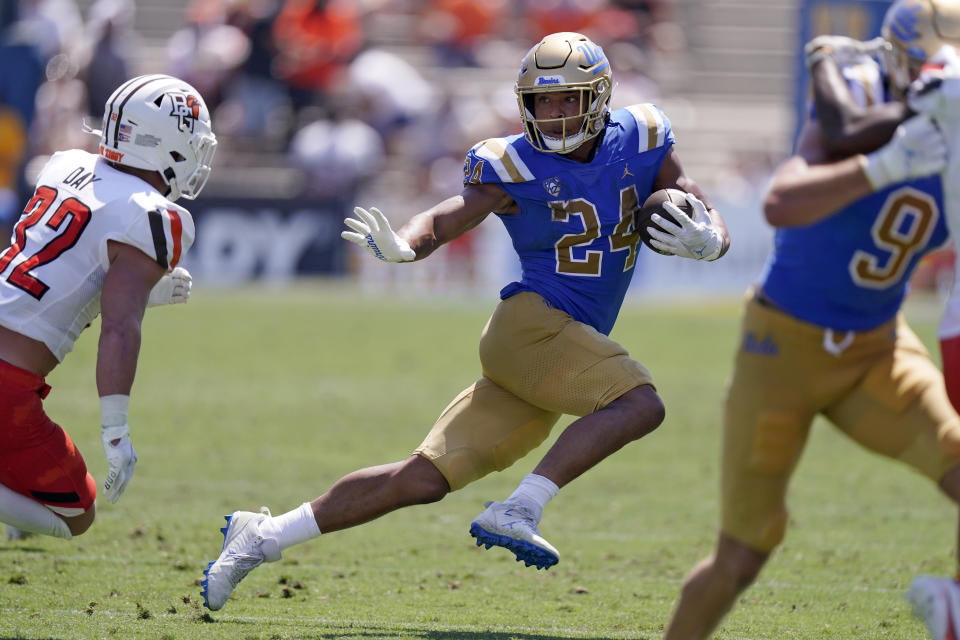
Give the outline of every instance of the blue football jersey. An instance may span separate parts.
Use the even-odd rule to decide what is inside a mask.
[[[820,326],[837,330],[867,330],[883,324],[897,313],[907,293],[911,274],[922,256],[946,243],[948,236],[943,208],[943,186],[940,176],[936,175],[891,186],[860,199],[827,218],[807,227],[778,228],[775,234],[774,250],[766,266],[762,284],[765,294],[779,307],[800,319]],[[863,106],[889,100],[879,66],[870,59],[865,58],[842,69],[854,98]]]
[[[633,273],[640,238],[634,227],[634,210],[646,200],[663,161],[675,141],[668,118],[653,104],[638,104],[612,111],[592,161],[583,164],[557,153],[545,153],[535,150],[522,135],[484,140],[469,150],[464,165],[465,184],[497,184],[515,200],[519,213],[498,215],[508,232],[521,263],[522,279],[507,286],[499,293],[503,299],[522,291],[535,291],[555,307],[607,335],[612,330]]]

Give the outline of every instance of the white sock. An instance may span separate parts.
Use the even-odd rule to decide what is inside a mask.
[[[72,539],[72,534],[66,523],[49,509],[43,505],[0,484],[0,521],[4,522],[24,531],[67,539]]]
[[[261,534],[266,538],[276,539],[281,551],[289,547],[320,536],[321,532],[314,517],[310,503],[306,502],[297,508],[281,515],[265,519],[260,525]]]
[[[513,493],[509,496],[505,502],[518,502],[530,509],[538,522],[541,518],[543,509],[548,501],[556,495],[559,489],[555,483],[543,476],[535,474],[528,474]]]

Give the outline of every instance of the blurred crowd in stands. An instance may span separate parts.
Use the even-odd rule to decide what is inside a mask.
[[[106,97],[125,79],[143,73],[170,73],[195,85],[209,105],[219,143],[214,174],[205,194],[229,189],[238,194],[330,198],[347,205],[359,198],[391,209],[391,216],[401,220],[437,198],[458,192],[465,150],[483,138],[519,132],[519,118],[512,88],[521,57],[542,35],[557,31],[581,31],[602,45],[611,59],[618,84],[614,107],[658,98],[656,70],[660,59],[683,51],[684,41],[673,0],[182,0],[163,3],[174,17],[165,35],[152,28],[148,39],[138,29],[137,12],[147,9],[133,0],[8,0],[0,4],[0,220],[6,226],[19,215],[31,175],[31,162],[63,148],[96,149],[96,138],[81,131],[82,120],[99,129]],[[240,179],[231,180],[231,167],[247,169]]]

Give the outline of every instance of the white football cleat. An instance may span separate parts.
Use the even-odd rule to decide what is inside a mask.
[[[953,579],[928,576],[919,576],[914,579],[905,596],[906,600],[912,604],[914,615],[923,620],[933,640],[960,640],[960,586]]]
[[[6,524],[6,538],[8,541],[23,540],[32,537],[34,533],[17,528],[10,524]]]
[[[494,502],[487,502],[485,511],[472,521],[469,532],[476,540],[477,546],[483,545],[488,549],[492,546],[501,546],[513,552],[518,562],[522,561],[527,566],[535,565],[539,569],[547,569],[559,562],[559,552],[539,534],[534,516],[523,505]]]
[[[202,582],[204,605],[213,612],[222,608],[240,581],[252,570],[264,562],[273,562],[282,558],[277,540],[263,538],[258,525],[271,514],[264,506],[261,513],[237,511],[225,518],[228,524],[220,530],[224,537],[222,551],[218,559],[210,563],[204,573],[206,577]]]

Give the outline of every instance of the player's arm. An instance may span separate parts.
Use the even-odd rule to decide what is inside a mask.
[[[363,247],[376,257],[385,261],[400,262],[418,260],[426,257],[441,245],[454,239],[476,226],[493,211],[505,210],[513,204],[513,200],[499,186],[484,184],[467,184],[459,195],[451,197],[412,217],[396,233],[392,230],[385,216],[376,208],[367,210],[357,206],[354,210],[355,218],[346,218],[345,223],[353,231],[343,231],[341,237]]]
[[[108,240],[110,266],[105,277],[101,295],[101,327],[96,368],[96,381],[101,403],[102,442],[110,468],[104,484],[104,493],[108,500],[115,502],[123,492],[133,473],[137,458],[130,441],[127,414],[130,393],[135,375],[141,340],[141,324],[151,290],[164,274],[164,268],[136,247]]]
[[[816,122],[808,122],[801,131],[797,153],[786,161],[775,171],[764,200],[764,213],[768,222],[775,227],[808,226],[832,215],[849,204],[873,192],[899,182],[936,173],[945,168],[947,147],[943,136],[928,116],[915,116],[897,128],[891,141],[868,155],[858,154],[838,161],[826,162],[827,153],[822,144],[822,135]]]
[[[685,174],[676,151],[672,148],[665,157],[652,187],[652,191],[667,188],[678,189],[693,195],[696,201],[691,203],[695,208],[701,208],[706,217],[704,221],[697,221],[705,227],[699,230],[700,235],[710,234],[719,247],[719,252],[711,259],[716,259],[722,256],[730,249],[730,236],[722,216],[712,205],[706,195],[691,177]]]
[[[514,202],[499,186],[490,184],[466,184],[459,195],[446,199],[428,210],[417,214],[401,227],[398,234],[408,242],[416,254],[416,260],[427,256],[440,246],[462,235],[482,222],[491,212],[504,210]]]
[[[845,157],[858,153],[866,153],[876,150],[889,140],[899,124],[913,113],[903,101],[893,101],[874,105],[864,108],[856,103],[835,59],[829,56],[824,56],[817,59],[810,67],[814,103],[820,127],[821,140],[824,152],[829,157]]]

